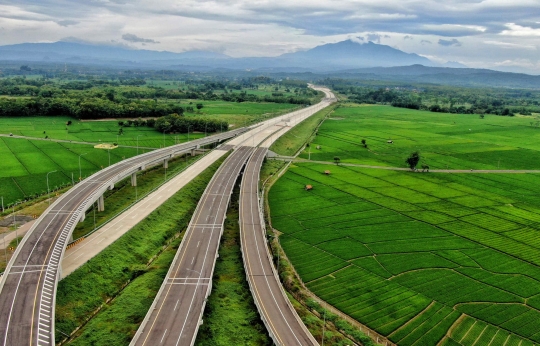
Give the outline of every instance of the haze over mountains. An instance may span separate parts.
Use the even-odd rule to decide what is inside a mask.
[[[254,73],[273,73],[320,74],[343,78],[359,78],[367,80],[381,80],[471,86],[490,86],[520,88],[540,88],[540,76],[480,69],[472,69],[458,63],[449,63],[442,65],[417,54],[404,52],[392,47],[371,42],[361,43],[350,40],[322,45],[306,51],[284,54],[278,57],[234,58],[224,54],[206,51],[191,51],[180,53],[163,51],[139,50],[116,46],[98,45],[77,42],[29,43],[0,46],[0,61],[33,64],[43,64],[52,63],[109,66],[130,69],[163,69],[193,71],[231,70],[236,71],[250,71]]]
[[[95,45],[72,42],[38,43],[28,43],[4,46],[0,46],[0,60],[41,61],[72,63],[107,64],[120,65],[138,65],[142,67],[160,67],[180,65],[213,68],[248,69],[268,69],[304,71],[334,71],[355,68],[403,66],[418,64],[426,66],[442,66],[415,53],[407,53],[391,47],[370,42],[362,44],[349,40],[337,43],[321,45],[309,50],[286,54],[276,57],[254,58],[233,58],[223,54],[203,51],[192,51],[181,53],[176,53],[164,51],[137,50],[114,46]],[[452,67],[466,67],[460,64]]]

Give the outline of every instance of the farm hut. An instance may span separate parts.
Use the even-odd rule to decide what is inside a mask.
[[[321,146],[319,145],[317,145],[316,149],[320,150],[321,148]]]
[[[324,173],[325,175],[329,175],[332,173],[328,170],[325,170]]]
[[[387,143],[389,144],[393,144],[393,141],[392,140],[388,140]]]
[[[313,188],[313,186],[311,185],[305,185],[305,190],[308,191],[312,190]]]

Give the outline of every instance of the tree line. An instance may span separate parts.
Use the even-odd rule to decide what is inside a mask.
[[[220,132],[227,131],[229,127],[228,122],[201,118],[192,118],[184,117],[178,114],[171,114],[166,116],[158,118],[153,123],[153,127],[160,132],[165,133],[186,133],[195,131],[202,132]],[[147,126],[152,126],[151,123],[146,122]]]
[[[439,112],[465,114],[491,114],[509,116],[516,114],[529,115],[540,112],[540,91],[536,90],[520,89],[457,87],[452,86],[432,85],[421,84],[417,85],[409,84],[389,83],[385,86],[384,82],[371,81],[371,85],[362,81],[355,81],[339,79],[325,79],[322,83],[330,86],[336,91],[347,96],[348,100],[358,103],[379,104],[384,104],[396,107]]]

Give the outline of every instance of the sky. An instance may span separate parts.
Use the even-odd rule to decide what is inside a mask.
[[[144,49],[180,52],[191,50],[208,50],[223,53],[234,57],[257,56],[274,56],[350,39],[361,43],[371,41],[427,57],[436,62],[456,61],[471,67],[523,71],[540,75],[540,0],[339,0],[90,0],[0,0],[0,45],[34,42],[77,41],[98,43]]]

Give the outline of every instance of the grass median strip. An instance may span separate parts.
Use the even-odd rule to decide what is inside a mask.
[[[268,335],[265,327],[260,318],[252,297],[245,275],[240,247],[238,204],[238,196],[239,190],[235,189],[232,199],[234,201],[233,206],[229,209],[222,238],[213,278],[213,289],[207,303],[203,318],[204,323],[199,331],[195,345],[199,346],[216,345],[273,345]]]
[[[171,248],[176,248],[180,242],[174,237],[183,234],[205,187],[219,166],[223,162],[224,157],[207,169],[136,226],[114,243],[59,283],[57,294],[56,317],[56,342],[59,342],[77,330],[69,344],[78,345],[128,345],[151,304],[161,284],[175,253]]]

